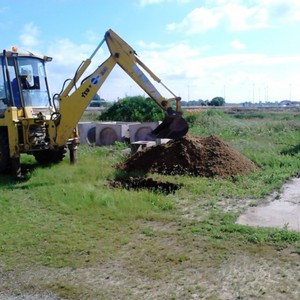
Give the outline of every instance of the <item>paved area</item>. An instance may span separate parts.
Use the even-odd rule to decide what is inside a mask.
[[[238,218],[237,223],[246,225],[268,227],[276,227],[299,231],[300,231],[300,178],[295,178],[284,185],[282,192],[279,197],[267,204],[261,206],[248,208],[245,213]]]

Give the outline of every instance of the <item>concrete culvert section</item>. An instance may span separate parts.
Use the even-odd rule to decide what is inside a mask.
[[[102,122],[96,124],[96,145],[98,146],[113,145],[116,141],[123,142],[125,139],[128,129],[128,125],[123,123],[111,122]]]
[[[118,141],[118,136],[115,130],[109,127],[102,129],[99,135],[99,140],[101,141],[101,145],[110,145],[114,144],[115,141]]]
[[[79,122],[78,125],[78,130],[80,143],[83,144],[94,145],[96,140],[96,130],[95,126],[96,126],[94,122]]]
[[[91,145],[94,144],[95,144],[96,140],[96,129],[97,128],[93,127],[89,129],[86,136],[86,140],[87,144]]]
[[[153,134],[151,133],[152,131],[152,129],[148,127],[141,127],[135,132],[134,139],[136,141],[141,141],[139,140],[146,141],[153,141],[155,138]]]
[[[130,124],[128,126],[129,128],[130,142],[143,141],[155,141],[156,137],[152,134],[152,132],[159,124],[159,122],[142,122],[144,123],[140,123]]]

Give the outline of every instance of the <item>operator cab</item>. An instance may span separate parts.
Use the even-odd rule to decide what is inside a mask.
[[[23,54],[12,51],[5,51],[5,49],[0,57],[0,63],[1,67],[0,74],[0,111],[4,110],[8,107],[26,108],[27,107],[51,107],[51,100],[49,92],[45,68],[45,61],[51,61],[51,57],[42,57],[31,54]]]

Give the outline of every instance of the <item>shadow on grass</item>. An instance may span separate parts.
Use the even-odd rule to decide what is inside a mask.
[[[291,156],[295,155],[300,152],[300,144],[296,144],[298,145],[292,145],[290,148],[282,150],[280,153],[280,154],[285,155],[293,155]]]
[[[21,174],[23,174],[19,177],[17,177],[12,174],[8,172],[4,174],[0,174],[0,188],[2,187],[6,187],[11,185],[15,185],[21,182],[25,182],[29,180],[32,172],[34,170],[38,167],[41,168],[42,166],[37,163],[21,163]]]

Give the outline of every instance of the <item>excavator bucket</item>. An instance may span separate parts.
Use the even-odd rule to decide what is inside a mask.
[[[176,112],[175,114],[171,115],[166,115],[164,119],[160,125],[151,132],[157,137],[155,138],[163,138],[174,139],[182,137],[188,132],[188,124],[182,117],[182,113],[180,112]]]

